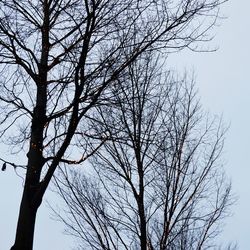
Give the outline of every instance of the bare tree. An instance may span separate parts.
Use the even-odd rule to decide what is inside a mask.
[[[9,164],[15,168],[21,166],[27,169],[16,234],[16,238],[12,250],[32,250],[36,214],[47,188],[56,169],[60,163],[75,164],[80,163],[94,152],[87,149],[81,151],[77,150],[77,142],[86,136],[83,132],[78,130],[79,125],[84,126],[85,117],[92,108],[98,104],[108,101],[110,93],[108,88],[137,57],[147,51],[158,49],[167,52],[178,50],[187,47],[195,49],[198,42],[208,39],[206,35],[208,29],[212,27],[216,20],[219,6],[224,1],[216,0],[178,0],[174,1],[160,0],[155,1],[151,0],[140,1],[136,0],[36,0],[30,1],[0,0],[0,33],[1,93],[0,97],[1,105],[1,136],[2,142],[12,145],[15,153],[21,155],[26,154],[28,159],[23,165],[11,162],[1,157],[4,164]],[[103,142],[95,147],[99,148]]]
[[[59,193],[67,205],[66,215],[56,213],[66,225],[69,233],[81,239],[81,249],[105,249],[178,250],[216,249],[216,237],[222,229],[222,219],[229,213],[228,208],[232,204],[231,187],[224,174],[220,157],[223,148],[224,132],[220,121],[216,119],[209,119],[202,111],[196,96],[193,83],[187,84],[187,76],[179,80],[172,77],[170,73],[162,74],[158,59],[153,60],[145,54],[130,65],[126,73],[116,81],[112,88],[113,96],[112,105],[97,107],[90,119],[90,127],[95,130],[95,134],[102,134],[104,138],[108,138],[105,143],[90,160],[93,166],[86,169],[83,173],[62,168],[62,176],[56,180]]]

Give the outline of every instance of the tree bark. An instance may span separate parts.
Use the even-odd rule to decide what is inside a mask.
[[[34,233],[35,227],[35,223],[37,211],[40,204],[32,204],[31,199],[32,195],[31,190],[28,190],[27,185],[24,189],[23,195],[20,208],[18,222],[17,226],[15,242],[11,249],[12,250],[32,250],[33,246]]]
[[[146,224],[144,208],[144,204],[142,203],[140,204],[139,205],[139,209],[140,225],[140,234],[141,232],[140,238],[141,250],[147,250],[147,241]]]
[[[17,225],[15,242],[11,250],[33,250],[33,242],[35,226],[36,214],[39,207],[41,203],[42,199],[44,193],[39,192],[41,187],[42,182],[40,181],[41,173],[42,169],[44,165],[43,150],[43,133],[46,122],[46,118],[47,88],[46,84],[39,84],[37,87],[37,94],[36,107],[34,108],[33,115],[31,130],[31,137],[30,142],[29,151],[27,155],[28,159],[27,170],[23,193],[22,199],[20,207],[18,221]],[[43,82],[46,82],[46,74],[43,80]]]

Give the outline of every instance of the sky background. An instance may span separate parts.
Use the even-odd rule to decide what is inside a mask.
[[[232,209],[234,215],[226,220],[226,225],[225,230],[221,237],[223,242],[234,241],[238,242],[239,250],[249,250],[250,242],[249,231],[250,233],[250,220],[249,216],[250,206],[250,169],[249,165],[250,149],[249,143],[250,139],[250,86],[249,82],[250,66],[250,15],[249,17],[250,4],[250,0],[231,0],[222,7],[221,13],[228,18],[220,21],[220,26],[216,28],[214,41],[210,44],[210,49],[214,46],[219,47],[218,51],[211,53],[195,53],[188,51],[181,52],[170,57],[171,67],[178,71],[189,70],[195,72],[196,80],[203,107],[212,114],[223,115],[224,122],[231,125],[227,133],[224,154],[223,156],[226,161],[225,169],[227,174],[232,181],[233,189],[233,193],[238,196],[238,200]],[[14,240],[15,230],[21,196],[22,186],[22,179],[16,175],[13,170],[9,168],[4,172],[0,172],[0,195],[1,199],[0,208],[0,250],[9,250]],[[74,246],[72,238],[62,234],[63,230],[63,225],[50,219],[51,211],[44,202],[38,212],[34,245],[34,250],[54,249],[63,250],[68,250]],[[2,155],[4,155],[5,148],[1,147]],[[46,197],[53,197],[48,192]]]

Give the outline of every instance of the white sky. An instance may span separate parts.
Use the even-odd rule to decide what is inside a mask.
[[[238,201],[233,208],[234,216],[227,220],[227,226],[222,238],[225,242],[230,240],[238,242],[239,250],[249,250],[250,240],[249,234],[250,230],[250,220],[248,216],[250,209],[250,202],[249,198],[250,190],[250,182],[249,178],[250,172],[249,164],[250,148],[249,144],[250,136],[250,114],[249,110],[250,106],[250,85],[249,80],[250,66],[249,62],[250,58],[250,18],[249,14],[250,4],[250,0],[230,0],[221,11],[228,17],[217,30],[213,44],[218,45],[219,49],[217,52],[208,54],[195,54],[191,53],[183,59],[183,65],[189,66],[194,68],[197,76],[197,85],[200,91],[201,99],[203,106],[213,113],[222,114],[226,123],[230,123],[230,127],[226,137],[225,150],[224,158],[226,159],[226,164],[225,168],[232,181],[233,191],[238,197]]]
[[[250,209],[250,201],[249,197],[250,189],[250,182],[249,178],[250,172],[249,164],[250,148],[249,144],[250,138],[250,86],[249,82],[250,64],[250,15],[249,17],[250,4],[249,0],[232,0],[223,6],[222,13],[229,18],[224,20],[219,28],[216,29],[216,37],[211,44],[219,46],[219,50],[214,53],[199,53],[185,52],[178,55],[173,55],[173,65],[180,69],[195,70],[197,85],[200,91],[201,101],[206,109],[215,114],[223,114],[224,121],[231,124],[230,128],[227,134],[224,157],[226,160],[226,171],[232,180],[233,187],[233,191],[239,198],[238,202],[233,208],[234,216],[228,219],[226,229],[222,236],[222,240],[225,242],[232,240],[238,242],[239,250],[248,250],[250,243],[250,220],[248,216]],[[0,250],[10,249],[14,239],[17,217],[21,195],[22,183],[21,179],[15,175],[11,169],[6,169],[8,171],[0,173],[0,195],[1,199],[0,210]],[[36,228],[34,250],[54,249],[66,250],[71,249],[72,243],[72,239],[62,234],[63,228],[61,224],[49,219],[51,211],[47,209],[44,203],[39,210]],[[3,153],[6,149],[2,148]]]

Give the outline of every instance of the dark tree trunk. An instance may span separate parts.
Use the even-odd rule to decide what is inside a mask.
[[[147,241],[146,224],[144,208],[144,204],[143,204],[138,206],[141,206],[139,207],[140,221],[140,234],[141,232],[140,238],[141,250],[147,250]]]
[[[20,208],[19,216],[18,221],[16,233],[15,243],[12,247],[11,250],[32,250],[33,248],[33,244],[35,225],[36,216],[37,210],[39,206],[32,204],[31,200],[32,194],[31,195],[31,190],[27,190],[27,187],[25,187]]]
[[[47,122],[46,112],[47,106],[47,88],[48,66],[49,44],[49,6],[48,1],[44,1],[43,7],[44,11],[44,16],[42,30],[42,51],[39,66],[38,65],[39,73],[36,79],[37,92],[36,95],[36,105],[33,111],[33,116],[31,130],[31,136],[29,150],[28,155],[27,153],[28,160],[26,177],[17,225],[15,242],[11,250],[33,250],[33,242],[36,217],[37,211],[41,203],[45,191],[40,191],[42,183],[40,179],[42,169],[44,165],[43,150],[43,141],[44,139],[43,134],[46,122]]]
[[[31,130],[31,135],[29,151],[27,155],[28,159],[27,170],[25,182],[22,199],[20,207],[18,221],[17,225],[15,242],[11,250],[33,250],[33,242],[35,226],[36,214],[39,207],[41,203],[44,192],[40,192],[42,182],[40,180],[42,167],[44,166],[43,149],[43,135],[44,127],[46,123],[46,88],[47,88],[45,84],[41,85],[40,83],[37,88],[37,94],[36,107],[34,108],[33,115]]]
[[[35,134],[34,138],[32,138],[36,140],[31,140],[31,144],[28,156],[29,159],[28,164],[26,178],[23,193],[22,199],[20,207],[18,220],[16,232],[16,236],[15,243],[11,250],[32,250],[34,233],[36,216],[37,211],[41,203],[42,199],[43,193],[39,192],[40,190],[41,184],[40,180],[41,170],[44,163],[43,158],[41,151],[41,143],[36,143],[33,141],[37,141],[38,138],[35,132],[31,134]]]
[[[141,150],[139,142],[135,151],[137,160],[138,173],[139,177],[139,194],[137,202],[138,202],[138,209],[140,221],[140,238],[141,250],[147,250],[147,226],[145,213],[144,200],[144,172],[140,154]]]

